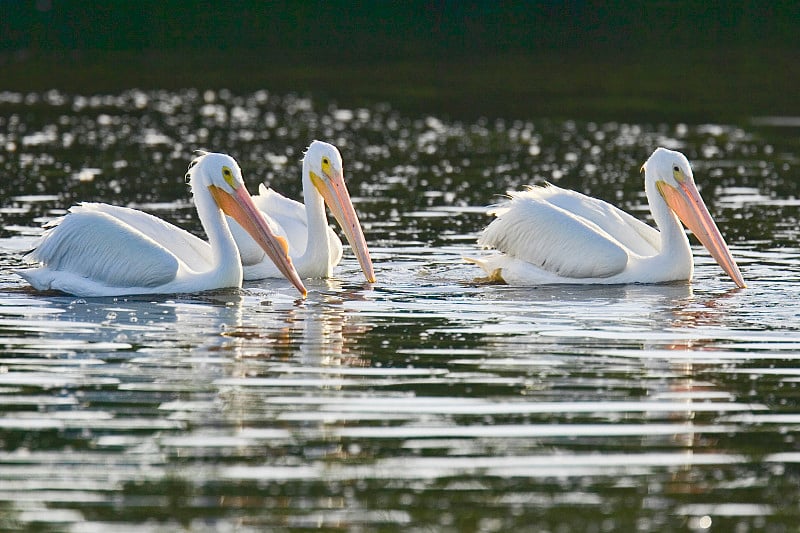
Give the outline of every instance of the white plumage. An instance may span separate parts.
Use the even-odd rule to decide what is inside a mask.
[[[19,272],[37,290],[55,290],[79,296],[113,296],[133,294],[184,293],[241,286],[243,273],[238,251],[222,211],[241,222],[253,235],[262,249],[280,265],[285,274],[304,295],[305,291],[286,253],[285,242],[273,234],[253,204],[241,177],[241,172],[235,160],[224,154],[205,153],[193,161],[188,174],[199,218],[209,238],[207,242],[154,216],[134,209],[99,203],[84,203],[71,208],[66,216],[48,225],[38,245],[27,257],[39,265]]]
[[[326,204],[342,228],[361,267],[367,280],[375,282],[374,270],[363,232],[344,180],[342,159],[340,153],[333,145],[319,141],[313,141],[304,155],[302,167],[302,178],[304,203],[297,202],[261,185],[254,201],[276,233],[286,239],[289,245],[289,253],[300,276],[304,278],[326,278],[331,276],[333,269],[342,259],[342,242],[328,224],[325,208]],[[244,278],[249,280],[277,277],[280,273],[253,240],[234,223],[231,227],[235,239],[239,247],[244,268]]]
[[[293,262],[301,278],[322,278],[331,277],[333,268],[341,261],[343,253],[342,242],[331,227],[326,224],[324,230],[328,237],[327,249],[324,242],[318,242],[319,229],[309,230],[305,205],[284,196],[260,183],[259,194],[253,196],[254,203],[263,214],[276,234],[286,239]],[[244,267],[244,278],[249,280],[279,277],[279,272],[250,237],[237,225],[232,225],[233,234],[240,248],[242,263]],[[316,261],[312,261],[310,256],[304,257],[304,252],[322,248],[321,257]],[[309,239],[312,245],[309,249]]]
[[[679,221],[683,221],[709,250],[716,260],[739,286],[745,286],[738,268],[696,188],[690,164],[683,154],[659,147],[644,164],[646,193],[658,231],[606,202],[552,185],[528,188],[520,192],[510,192],[508,200],[489,210],[495,217],[479,238],[478,245],[498,251],[479,259],[469,259],[493,277],[514,285],[530,285],[564,283],[588,284],[653,283],[691,279],[693,272],[693,258],[687,237]]]

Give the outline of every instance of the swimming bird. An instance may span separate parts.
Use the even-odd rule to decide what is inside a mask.
[[[242,286],[243,273],[239,253],[224,214],[233,218],[246,230],[283,275],[305,296],[306,290],[292,265],[285,240],[274,234],[254,204],[244,184],[239,166],[233,158],[224,154],[203,152],[191,164],[187,173],[199,218],[209,240],[205,241],[152,215],[130,208],[100,203],[83,203],[71,208],[68,214],[48,226],[37,247],[27,257],[39,265],[34,268],[22,270],[18,272],[37,290],[55,290],[82,297],[149,294],[191,293],[213,289]]]
[[[509,193],[509,199],[492,208],[489,213],[496,217],[479,236],[478,244],[485,248],[494,248],[497,252],[480,259],[466,259],[481,267],[492,279],[514,285],[656,283],[691,279],[693,274],[693,257],[687,236],[680,221],[693,232],[717,262],[739,287],[746,286],[739,269],[697,189],[689,161],[679,152],[658,147],[643,165],[646,194],[657,230],[606,202],[549,184]]]
[[[262,184],[253,200],[274,229],[275,233],[287,239],[293,264],[302,278],[331,278],[333,268],[341,261],[343,250],[341,241],[328,224],[325,208],[326,204],[343,230],[368,282],[375,282],[375,275],[370,255],[360,223],[344,180],[342,158],[336,146],[315,139],[308,147],[302,160],[302,180],[304,203],[287,198]],[[245,279],[250,280],[276,277],[281,274],[248,234],[232,223],[231,227],[241,254]]]

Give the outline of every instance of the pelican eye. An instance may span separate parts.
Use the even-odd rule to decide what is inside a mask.
[[[222,168],[222,174],[223,178],[232,188],[236,189],[237,187],[236,181],[234,177],[233,173],[230,167],[224,166]]]
[[[326,156],[322,158],[321,163],[321,168],[323,172],[326,176],[330,174],[331,168],[331,163],[330,159]]]
[[[673,165],[673,176],[677,182],[683,182],[685,179],[685,175],[682,171],[679,166],[675,165],[674,167]]]

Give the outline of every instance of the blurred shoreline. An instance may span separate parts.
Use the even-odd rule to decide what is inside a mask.
[[[432,114],[470,121],[479,117],[521,119],[640,120],[693,123],[748,120],[755,116],[800,116],[796,89],[800,84],[800,70],[795,67],[796,51],[782,49],[752,50],[726,49],[628,53],[545,50],[526,54],[487,53],[468,57],[426,57],[349,60],[322,59],[309,54],[276,54],[242,51],[200,51],[192,50],[7,52],[0,54],[0,69],[4,74],[0,90],[29,92],[56,89],[75,94],[115,93],[128,88],[153,89],[228,89],[238,93],[264,89],[280,93],[294,92],[348,107],[368,106],[383,102],[411,114]]]
[[[561,2],[484,0],[408,0],[404,2],[352,2],[341,0],[195,2],[187,0],[142,0],[136,3],[93,0],[0,0],[0,90],[39,91],[52,89],[81,94],[114,93],[127,89],[226,88],[238,93],[259,90],[310,95],[321,104],[332,101],[344,107],[370,106],[383,101],[407,114],[433,114],[447,118],[571,119],[604,121],[715,122],[743,123],[755,116],[800,117],[798,98],[800,43],[800,4],[795,2],[699,1],[642,2],[622,1],[611,4],[571,0]]]

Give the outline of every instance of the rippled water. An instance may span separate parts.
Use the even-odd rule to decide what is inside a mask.
[[[509,531],[794,530],[800,519],[800,329],[798,235],[800,129],[791,117],[762,117],[742,125],[626,124],[535,120],[458,122],[442,117],[406,117],[386,106],[349,110],[296,95],[132,91],[117,95],[77,96],[53,91],[41,94],[0,93],[0,410],[0,530],[298,530]],[[183,176],[194,148],[228,151],[239,160],[252,191],[261,179],[291,196],[299,196],[299,158],[313,137],[335,142],[343,153],[346,175],[375,260],[378,283],[368,286],[349,253],[332,280],[309,282],[309,298],[300,301],[287,281],[254,282],[239,289],[194,295],[92,299],[33,293],[14,272],[44,224],[81,199],[138,206],[199,233]],[[487,221],[483,208],[507,189],[546,179],[614,202],[646,219],[647,211],[638,167],[658,144],[683,150],[694,163],[696,179],[750,286],[739,291],[699,246],[694,283],[651,286],[514,288],[476,283],[477,270],[462,261]]]

